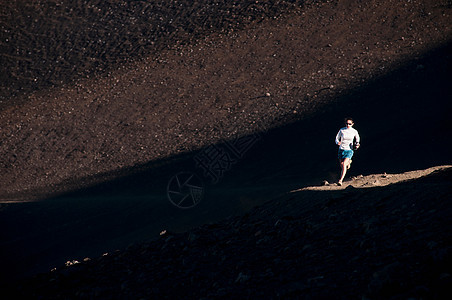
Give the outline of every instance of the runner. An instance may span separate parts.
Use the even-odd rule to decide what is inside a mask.
[[[346,118],[345,123],[346,127],[341,128],[338,133],[335,140],[336,144],[339,146],[338,157],[341,168],[341,175],[340,179],[337,184],[340,186],[342,185],[345,175],[351,164],[353,155],[355,150],[359,148],[360,144],[360,137],[357,130],[351,127],[354,125],[352,118]]]

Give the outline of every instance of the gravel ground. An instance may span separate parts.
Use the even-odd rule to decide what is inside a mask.
[[[99,258],[67,261],[66,265],[21,283],[12,295],[30,298],[55,299],[89,299],[93,298],[112,299],[134,298],[239,299],[273,298],[320,299],[328,298],[347,299],[447,299],[451,292],[452,238],[450,230],[452,210],[449,201],[452,187],[450,179],[452,175],[450,166],[425,177],[433,170],[418,171],[416,180],[405,181],[407,174],[391,174],[390,180],[397,183],[384,188],[344,188],[340,190],[300,191],[289,193],[255,209],[243,216],[204,226],[179,234],[163,231],[156,241],[131,246],[125,250],[108,253]],[[376,175],[361,177],[361,182],[373,183]],[[387,174],[379,174],[381,180],[387,179]]]

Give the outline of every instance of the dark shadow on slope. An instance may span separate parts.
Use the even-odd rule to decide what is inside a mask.
[[[134,298],[144,294],[149,298],[158,298],[163,293],[170,298],[183,298],[186,294],[196,299],[204,296],[234,299],[244,295],[250,298],[300,298],[325,299],[340,296],[341,300],[363,297],[370,299],[439,299],[450,292],[450,268],[452,261],[452,232],[444,229],[452,227],[452,208],[449,197],[452,192],[452,168],[435,172],[427,176],[382,187],[320,191],[306,190],[281,195],[241,216],[202,226],[181,234],[168,233],[149,243],[137,244],[131,248],[70,267],[60,267],[54,272],[49,272],[33,280],[23,282],[16,290],[30,299],[38,296],[51,299],[58,295],[62,298],[70,298],[83,290],[84,295],[93,295],[100,290],[103,298],[117,297]],[[247,273],[248,280],[237,283],[238,272]],[[124,282],[132,282],[130,290],[122,288]]]
[[[136,170],[124,170],[108,175],[117,179],[35,203],[9,204],[0,211],[0,227],[9,229],[1,232],[1,262],[3,273],[10,278],[18,277],[49,269],[70,260],[93,256],[125,247],[134,242],[153,239],[163,230],[182,231],[208,222],[212,222],[242,213],[291,189],[318,184],[324,179],[331,181],[337,179],[338,171],[334,138],[345,116],[352,115],[362,138],[362,148],[357,152],[349,176],[385,172],[395,173],[451,163],[452,159],[450,154],[452,121],[450,117],[452,88],[450,84],[452,43],[450,43],[405,64],[398,69],[385,76],[366,83],[333,100],[326,100],[318,105],[318,111],[304,120],[261,133],[262,137],[246,154],[226,171],[217,184],[212,184],[195,162],[194,157],[206,149],[137,167]],[[180,171],[195,171],[205,182],[205,197],[198,206],[189,210],[181,210],[169,203],[167,195],[168,180]]]

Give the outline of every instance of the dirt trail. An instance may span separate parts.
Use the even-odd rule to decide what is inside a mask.
[[[337,184],[325,181],[323,186],[313,186],[291,191],[292,192],[296,192],[309,190],[316,191],[337,190],[341,190],[349,188],[365,188],[380,187],[405,181],[417,179],[428,175],[439,170],[444,170],[452,168],[452,166],[438,166],[423,170],[410,171],[400,174],[389,174],[385,173],[381,174],[373,174],[364,176],[362,175],[354,176],[349,180],[344,181],[342,186],[338,186]]]

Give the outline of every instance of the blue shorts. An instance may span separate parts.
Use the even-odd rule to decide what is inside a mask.
[[[354,152],[353,150],[345,150],[339,149],[338,154],[338,159],[340,160],[344,160],[345,158],[349,158],[350,160],[353,156]]]

